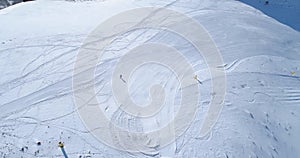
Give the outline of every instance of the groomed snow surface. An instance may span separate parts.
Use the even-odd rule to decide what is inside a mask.
[[[80,1],[76,2],[39,0],[31,2],[22,3],[0,10],[0,157],[7,158],[56,157],[64,157],[58,145],[59,140],[64,142],[65,149],[70,158],[77,157],[113,158],[118,157],[175,157],[240,158],[244,157],[259,158],[295,158],[300,157],[300,33],[290,27],[280,23],[257,10],[238,1],[232,0],[199,0],[183,1],[130,0]],[[149,153],[133,153],[117,150],[105,145],[97,140],[84,125],[76,111],[73,95],[72,84],[72,79],[74,64],[78,51],[87,35],[103,21],[120,12],[144,6],[151,6],[164,7],[184,13],[193,18],[204,26],[210,34],[220,51],[224,61],[224,68],[226,72],[226,94],[223,108],[218,120],[211,132],[206,138],[199,137],[199,129],[213,95],[210,74],[204,59],[190,43],[182,38],[165,30],[157,30],[145,29],[129,32],[110,45],[105,51],[105,57],[100,61],[95,72],[96,82],[97,99],[103,105],[102,109],[113,122],[124,128],[135,131],[147,131],[165,126],[172,118],[180,102],[178,81],[171,70],[158,64],[146,64],[136,70],[127,82],[132,99],[138,104],[147,105],[150,101],[148,89],[154,82],[164,85],[167,96],[163,109],[157,115],[145,120],[141,118],[132,117],[116,107],[111,89],[111,78],[114,67],[118,61],[129,49],[146,42],[156,42],[165,43],[179,50],[193,66],[198,77],[203,83],[198,85],[201,93],[196,117],[185,134],[163,149],[155,148]]]

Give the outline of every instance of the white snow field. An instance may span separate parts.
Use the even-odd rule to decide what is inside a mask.
[[[0,158],[64,157],[58,145],[60,141],[64,142],[66,152],[70,158],[89,158],[143,157],[214,158],[296,158],[300,156],[300,33],[253,8],[236,0],[178,0],[174,1],[138,0],[78,1],[77,2],[44,0],[38,0],[19,4],[0,10]],[[147,152],[131,152],[119,150],[106,145],[95,138],[77,113],[72,85],[74,68],[77,54],[86,38],[100,23],[121,12],[147,6],[163,7],[183,13],[199,22],[208,32],[221,53],[224,64],[219,66],[226,71],[226,96],[220,116],[210,133],[204,138],[200,136],[200,128],[213,96],[211,76],[203,56],[185,39],[165,30],[145,29],[128,32],[109,45],[95,71],[95,88],[102,110],[111,121],[121,127],[133,131],[143,132],[159,129],[167,125],[173,118],[180,105],[180,93],[179,84],[174,72],[167,67],[156,63],[145,64],[135,70],[126,82],[131,99],[138,105],[145,106],[150,102],[149,89],[154,84],[163,85],[166,96],[162,109],[154,116],[147,118],[133,117],[117,108],[111,88],[111,78],[116,64],[125,53],[136,46],[148,42],[165,43],[176,48],[191,64],[202,84],[197,85],[201,95],[197,107],[196,116],[186,132],[166,147],[160,148],[160,144],[155,142],[145,148],[152,149]],[[121,138],[116,138],[116,142],[124,143]],[[132,58],[128,63],[136,60]]]

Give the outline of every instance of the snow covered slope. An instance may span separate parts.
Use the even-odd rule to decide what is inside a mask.
[[[230,0],[158,1],[152,0],[121,0],[73,2],[40,0],[32,2],[22,3],[0,10],[0,118],[0,157],[64,157],[57,145],[59,141],[64,142],[66,151],[70,157],[212,157],[229,158],[250,157],[279,158],[284,157],[291,158],[300,157],[300,127],[299,123],[300,115],[300,33],[263,14],[259,11],[238,1]],[[88,129],[84,125],[76,111],[72,85],[72,80],[74,65],[78,51],[87,35],[103,21],[118,13],[143,6],[166,7],[186,14],[202,24],[208,31],[222,54],[226,76],[226,95],[223,110],[210,135],[204,138],[200,137],[199,130],[212,96],[210,74],[204,59],[189,42],[167,31],[151,30],[137,30],[133,32],[129,32],[106,49],[105,60],[100,61],[95,72],[96,80],[97,99],[103,104],[103,110],[113,122],[124,128],[136,131],[147,131],[164,127],[172,117],[178,105],[178,82],[173,72],[158,64],[146,64],[135,71],[128,82],[131,97],[137,104],[146,105],[151,101],[147,90],[153,83],[164,84],[165,91],[168,95],[163,108],[157,116],[147,120],[130,116],[119,109],[115,108],[110,84],[112,73],[117,62],[128,50],[137,45],[147,42],[160,42],[173,46],[182,53],[193,66],[202,84],[198,84],[201,94],[196,117],[184,135],[163,149],[153,147],[151,152],[130,153],[118,150],[105,145],[94,138]]]

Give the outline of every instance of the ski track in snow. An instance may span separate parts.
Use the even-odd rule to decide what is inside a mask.
[[[132,153],[116,150],[101,143],[91,135],[90,131],[86,129],[75,109],[72,92],[81,89],[72,89],[72,78],[73,68],[77,53],[87,33],[92,30],[41,36],[14,38],[0,37],[0,69],[3,75],[0,80],[0,157],[64,157],[56,144],[63,140],[67,152],[70,157],[160,157],[223,157],[227,158],[238,157],[300,157],[299,138],[300,129],[299,125],[300,111],[300,58],[295,56],[299,55],[300,41],[300,33],[286,27],[267,17],[262,17],[252,8],[244,6],[238,10],[239,2],[225,0],[220,2],[212,1],[202,1],[195,4],[186,4],[180,1],[171,2],[168,7],[184,11],[188,14],[198,16],[215,40],[224,58],[225,64],[220,66],[225,69],[227,77],[227,92],[223,110],[220,117],[211,134],[204,138],[199,138],[199,128],[206,112],[212,95],[210,75],[202,57],[196,54],[194,49],[187,46],[186,41],[174,40],[171,35],[160,31],[153,31],[128,32],[129,39],[125,36],[121,37],[112,46],[107,48],[104,58],[97,67],[95,75],[97,98],[106,114],[111,117],[111,121],[119,126],[129,130],[141,132],[146,130],[146,123],[123,112],[114,105],[110,78],[115,64],[126,51],[136,45],[144,42],[159,41],[169,42],[186,55],[188,59],[194,66],[203,85],[200,85],[201,97],[196,119],[186,133],[164,149],[158,150],[159,144],[153,143],[150,153]],[[153,74],[141,74],[127,82],[136,92],[132,98],[147,102],[148,96],[143,96],[145,84],[157,78],[166,79],[160,82],[172,95],[177,89],[176,80],[172,73],[157,67],[146,66],[143,68],[153,70]],[[229,22],[222,25],[215,24],[211,21],[205,22],[206,17],[222,14],[229,15],[235,14],[239,10],[243,10],[242,16],[250,14],[254,21],[258,18],[258,22],[249,24],[241,19],[236,29],[231,30],[226,27],[233,25]],[[152,120],[154,125],[147,127],[161,127],[169,117],[163,115],[171,115],[173,104]],[[84,10],[99,10],[98,6],[103,7],[100,2],[83,2],[78,4],[71,4]],[[252,42],[242,38],[244,33],[247,37],[247,29],[263,29]],[[30,5],[38,9],[39,5],[49,5],[51,9],[59,4],[55,2],[39,1],[24,6],[24,10]],[[122,133],[111,133],[115,143],[121,146],[127,145]],[[138,5],[150,4],[155,5],[163,2],[152,3],[148,1],[134,2],[128,1],[124,7],[131,3]],[[276,29],[289,34],[280,38],[277,34]],[[114,2],[104,2],[104,6],[114,7]],[[72,8],[68,8],[69,3],[61,2],[65,7],[73,11]],[[265,45],[260,42],[264,40],[270,42]],[[36,141],[42,141],[41,146],[37,145]],[[260,21],[262,26],[268,26],[268,28],[260,28]],[[10,13],[0,14],[0,18]],[[46,7],[46,12],[53,11]],[[243,32],[237,28],[244,28]],[[269,37],[277,38],[269,40]],[[173,99],[178,100],[176,95]],[[96,7],[91,6],[95,3]]]

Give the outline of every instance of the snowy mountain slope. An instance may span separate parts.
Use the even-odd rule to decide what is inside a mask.
[[[0,157],[64,157],[56,144],[63,140],[67,152],[70,157],[90,156],[95,157],[176,157],[299,157],[300,107],[300,33],[259,12],[253,8],[239,2],[230,0],[214,1],[210,0],[194,1],[176,1],[172,3],[168,1],[160,2],[147,0],[139,1],[128,1],[116,0],[101,2],[83,2],[75,3],[60,1],[51,1],[42,0],[15,5],[11,8],[0,10],[0,71],[2,75],[0,79],[0,118]],[[199,130],[210,101],[212,95],[210,74],[203,58],[187,41],[169,32],[153,30],[141,30],[130,33],[114,43],[106,50],[105,57],[98,66],[95,73],[97,82],[96,89],[101,90],[97,98],[105,106],[101,107],[114,123],[134,131],[146,131],[163,127],[172,118],[173,112],[178,106],[178,82],[172,71],[159,65],[148,64],[136,70],[128,82],[131,96],[136,103],[146,105],[150,100],[147,89],[154,83],[165,85],[165,90],[168,97],[161,112],[156,116],[147,120],[132,117],[118,109],[114,104],[111,90],[110,80],[114,66],[123,55],[131,48],[145,42],[153,42],[166,43],[178,49],[188,60],[193,66],[203,84],[198,86],[201,92],[201,99],[197,111],[197,116],[191,126],[185,134],[167,147],[159,150],[155,149],[148,153],[130,153],[117,150],[109,147],[97,141],[85,127],[75,109],[72,87],[73,68],[77,53],[87,35],[99,24],[111,16],[123,11],[144,6],[165,6],[170,3],[167,7],[184,13],[200,22],[208,30],[219,49],[224,60],[227,79],[225,104],[218,121],[209,136],[203,139],[199,135]],[[41,145],[37,145],[37,141],[41,141]]]

